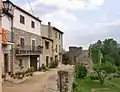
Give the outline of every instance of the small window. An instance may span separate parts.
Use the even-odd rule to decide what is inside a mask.
[[[20,16],[20,23],[25,24],[25,17],[21,15]]]
[[[55,38],[57,38],[57,32],[55,32]]]
[[[57,51],[57,44],[56,46],[56,53]]]
[[[46,67],[48,67],[49,63],[49,56],[46,56]]]
[[[24,47],[24,38],[20,38],[20,46],[23,47]]]
[[[60,38],[60,33],[59,36],[59,41],[61,37]]]
[[[56,54],[55,56],[55,61],[59,60],[58,59],[58,56]]]
[[[61,52],[61,49],[59,44],[59,52]]]
[[[46,49],[49,49],[49,42],[46,41],[45,44]]]
[[[36,46],[35,40],[32,40],[32,50],[35,50],[35,44]]]
[[[31,21],[31,27],[34,28],[35,28],[35,22],[33,21]]]
[[[50,61],[52,64],[53,60],[53,57],[50,57]]]

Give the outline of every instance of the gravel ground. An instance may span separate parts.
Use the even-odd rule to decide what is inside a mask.
[[[69,66],[65,66],[63,65],[59,67],[58,68],[49,70],[46,72],[39,75],[39,73],[38,73],[31,78],[30,78],[19,84],[4,83],[3,84],[3,92],[58,92],[56,91],[51,90],[54,89],[56,90],[56,86],[57,72],[58,70],[63,69],[67,67],[71,67]]]

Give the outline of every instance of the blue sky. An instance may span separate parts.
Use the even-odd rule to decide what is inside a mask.
[[[67,50],[70,45],[81,46],[83,46],[86,50],[90,43],[93,43],[98,40],[103,40],[106,38],[113,38],[119,42],[120,40],[120,35],[119,37],[120,31],[120,0],[28,0],[30,1],[35,14],[38,17],[42,20],[44,24],[47,24],[48,21],[52,22],[52,25],[57,27],[63,31],[64,33],[64,48]],[[12,1],[19,6],[29,12],[31,12],[31,10],[27,0],[10,0]]]

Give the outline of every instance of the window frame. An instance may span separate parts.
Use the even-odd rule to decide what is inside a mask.
[[[36,44],[36,39],[32,38],[31,39],[31,49],[33,50],[35,50]],[[34,49],[33,49],[33,45],[32,41],[35,41],[35,45]]]
[[[25,40],[24,37],[21,37],[19,38],[19,43],[21,47],[24,47],[25,46]],[[23,39],[23,43],[21,42],[21,39]],[[22,44],[21,44],[22,43]]]
[[[55,38],[57,38],[57,31],[55,31]]]
[[[59,41],[61,39],[61,35],[59,33]]]
[[[35,28],[35,23],[32,19],[31,22],[31,28]]]
[[[47,41],[45,41],[45,48],[48,49],[49,49],[50,45],[49,47],[49,42]],[[46,43],[47,43],[47,44],[46,45]]]
[[[57,44],[56,46],[56,53],[58,51]]]
[[[22,15],[20,15],[20,22],[21,24],[25,24],[25,17]]]

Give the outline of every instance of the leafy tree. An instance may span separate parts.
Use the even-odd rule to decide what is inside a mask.
[[[99,79],[101,85],[103,85],[103,84],[105,80],[105,79],[108,75],[109,74],[116,72],[116,67],[110,63],[108,62],[104,63],[95,65],[94,66],[93,68]]]
[[[104,62],[108,61],[118,66],[120,65],[120,55],[119,51],[120,53],[120,48],[117,47],[118,44],[116,43],[118,42],[113,39],[106,39],[103,41],[98,40],[95,44],[91,45],[91,54],[93,62],[94,63],[99,63],[100,57],[99,51],[102,53],[103,57],[102,62]]]
[[[82,79],[87,76],[87,71],[86,67],[82,65],[79,63],[78,62],[75,66],[75,76],[78,80],[78,78]]]
[[[71,63],[70,62],[70,61],[68,53],[64,53],[62,56],[62,63],[66,65]]]

